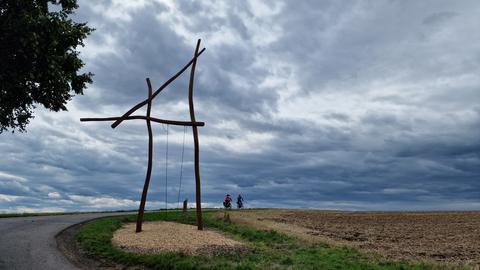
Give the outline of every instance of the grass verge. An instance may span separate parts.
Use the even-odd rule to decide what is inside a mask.
[[[452,269],[450,268],[421,263],[417,264],[406,262],[375,261],[366,257],[356,250],[351,248],[330,247],[325,244],[313,244],[273,231],[260,230],[232,223],[214,216],[215,212],[204,212],[204,226],[224,231],[228,235],[247,244],[250,248],[250,252],[236,253],[212,257],[200,256],[189,256],[179,253],[164,253],[152,255],[142,255],[125,252],[113,246],[111,242],[113,232],[122,226],[122,223],[135,221],[136,215],[103,218],[86,224],[78,233],[76,238],[86,255],[109,260],[125,265],[140,265],[153,269],[320,269],[387,270]],[[169,212],[167,216],[163,213],[145,213],[145,221],[167,220],[191,224],[195,223],[194,213],[190,212],[187,216],[183,216],[178,212]]]

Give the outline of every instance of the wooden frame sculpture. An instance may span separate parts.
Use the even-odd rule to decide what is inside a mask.
[[[196,122],[195,116],[193,98],[193,90],[194,76],[197,59],[206,49],[199,50],[201,40],[199,39],[196,46],[194,57],[185,66],[169,79],[153,93],[149,77],[146,80],[148,88],[148,98],[136,105],[120,117],[94,118],[80,118],[81,122],[94,121],[115,121],[110,127],[115,128],[125,120],[134,120],[138,119],[146,121],[148,133],[148,160],[147,171],[137,218],[136,231],[141,233],[147,194],[151,176],[153,149],[153,138],[151,122],[155,122],[172,125],[188,126],[192,127],[194,142],[194,162],[195,172],[196,194],[196,221],[198,230],[203,230],[201,203],[200,173],[199,156],[198,126],[205,126],[205,122]],[[151,112],[152,100],[165,88],[185,71],[191,66],[189,85],[189,105],[190,121],[183,121],[167,120],[151,117]],[[136,115],[130,115],[143,106],[147,104],[147,109],[146,116]]]

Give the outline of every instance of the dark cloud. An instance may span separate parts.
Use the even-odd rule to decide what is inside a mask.
[[[477,16],[480,6],[475,1],[451,2],[411,2],[393,1],[380,3],[328,1],[215,3],[184,1],[174,3],[97,1],[80,1],[76,19],[87,22],[97,30],[89,37],[81,54],[86,63],[85,70],[95,73],[94,82],[82,96],[75,97],[69,105],[69,112],[51,113],[39,108],[27,134],[2,134],[0,140],[0,211],[35,211],[133,209],[137,208],[146,170],[146,125],[140,121],[127,121],[113,130],[108,123],[79,123],[79,117],[119,115],[146,97],[145,77],[150,77],[155,89],[191,59],[197,38],[201,38],[206,50],[198,62],[195,84],[195,103],[198,120],[205,121],[207,126],[200,129],[202,192],[205,203],[210,206],[220,206],[224,193],[243,194],[249,207],[299,207],[359,210],[431,210],[480,209],[480,96],[478,92],[480,81],[476,72],[480,67],[480,37],[477,30]],[[177,206],[184,128],[168,126],[169,154],[166,172],[166,126],[154,125],[154,170],[150,188],[148,208],[164,207],[166,176],[168,172],[168,206]],[[152,113],[157,117],[171,119],[188,119],[187,87],[189,70],[156,98]],[[191,130],[187,128],[180,199],[194,200],[193,148]]]
[[[424,24],[433,24],[446,21],[458,15],[458,13],[445,11],[446,12],[437,12],[430,15],[424,18],[423,21]]]

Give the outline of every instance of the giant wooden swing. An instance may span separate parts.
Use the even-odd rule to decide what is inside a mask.
[[[200,43],[200,39],[198,39],[194,56],[185,66],[169,79],[154,92],[152,94],[152,86],[149,78],[146,79],[148,90],[148,98],[136,105],[120,117],[94,118],[80,118],[81,122],[94,121],[115,121],[110,127],[115,128],[125,120],[134,120],[138,119],[146,121],[148,132],[148,158],[147,171],[138,213],[136,227],[136,232],[141,232],[145,206],[148,189],[151,176],[152,166],[153,140],[151,121],[171,125],[188,126],[192,127],[194,142],[194,163],[196,190],[196,221],[198,230],[203,230],[201,206],[200,172],[199,159],[199,150],[198,127],[206,124],[203,122],[196,122],[195,117],[193,99],[193,90],[194,76],[197,58],[204,52],[205,48],[199,51]],[[185,71],[191,66],[189,86],[189,110],[191,122],[183,121],[167,120],[156,118],[150,116],[152,101],[158,94]],[[130,115],[143,106],[147,104],[147,109],[146,116],[136,115]]]

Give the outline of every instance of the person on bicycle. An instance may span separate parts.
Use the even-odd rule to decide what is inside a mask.
[[[237,198],[237,208],[239,209],[243,208],[243,198],[240,193]]]
[[[230,195],[231,194],[227,194],[224,198],[224,200],[223,204],[225,208],[231,208],[231,203],[232,199]]]

